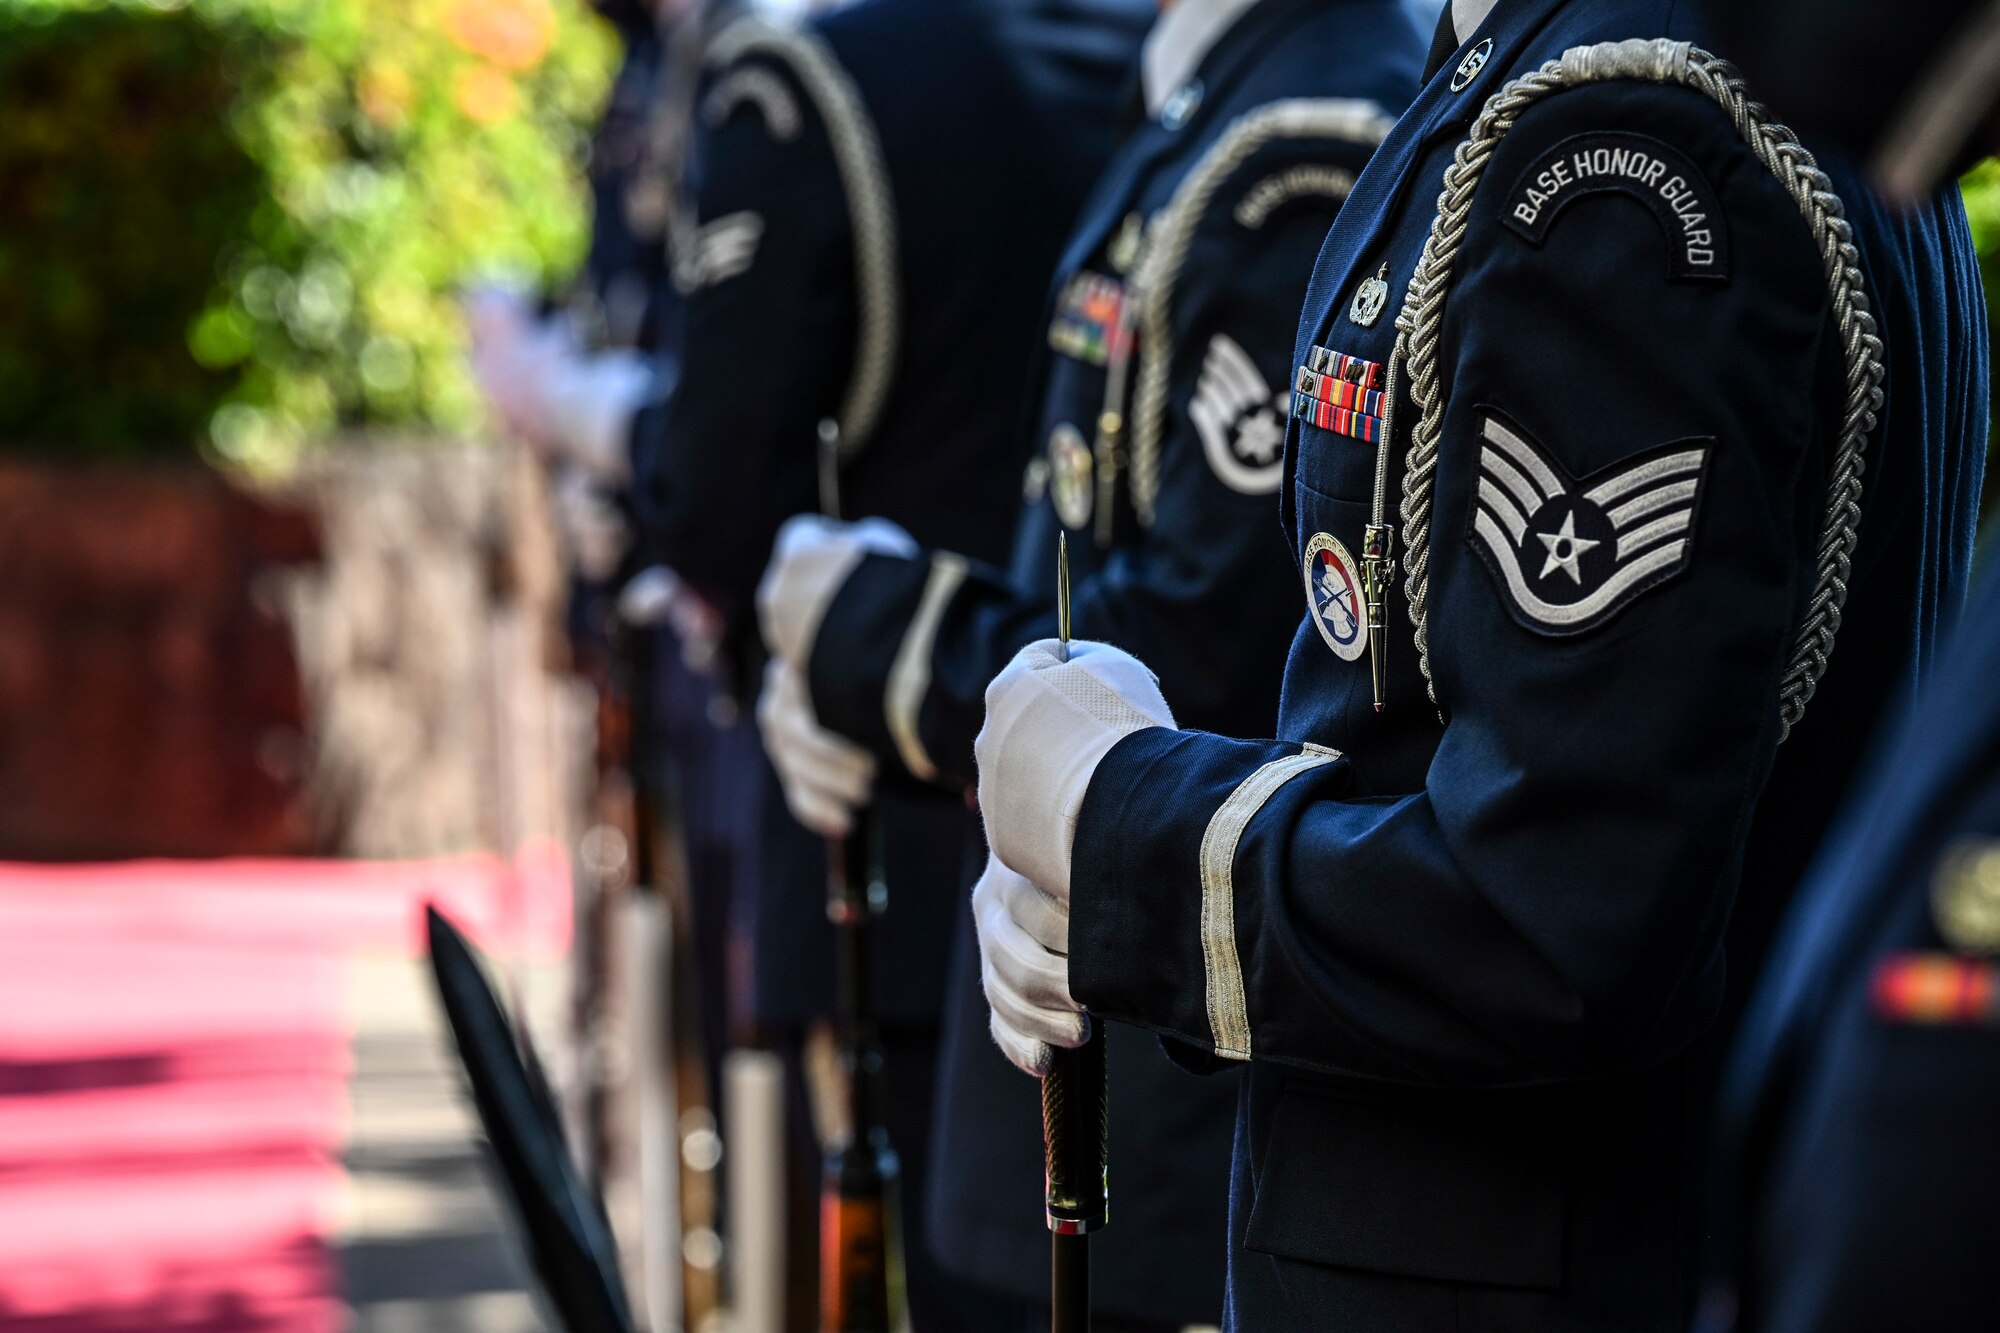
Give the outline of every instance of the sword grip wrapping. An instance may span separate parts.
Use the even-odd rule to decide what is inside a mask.
[[[898,1213],[899,1164],[884,1135],[857,1138],[827,1159],[821,1197],[821,1333],[907,1333],[906,1300]]]
[[[1094,1023],[1086,1044],[1075,1050],[1056,1050],[1042,1089],[1045,1148],[1046,1209],[1049,1229],[1059,1235],[1080,1235],[1098,1229],[1108,1222],[1108,1067],[1103,1027]]]

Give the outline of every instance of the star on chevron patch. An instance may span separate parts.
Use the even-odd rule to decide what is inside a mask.
[[[1691,559],[1694,526],[1713,440],[1690,439],[1652,449],[1585,478],[1573,478],[1524,431],[1489,409],[1483,409],[1477,492],[1468,540],[1489,570],[1515,620],[1531,630],[1558,637],[1579,634],[1608,621],[1639,595],[1680,573]]]

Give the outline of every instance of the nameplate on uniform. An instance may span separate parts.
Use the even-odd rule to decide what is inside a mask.
[[[1087,270],[1075,274],[1064,286],[1048,336],[1051,348],[1060,354],[1095,365],[1105,365],[1127,335],[1121,318],[1126,292],[1119,281]]]
[[[1609,192],[1623,193],[1652,212],[1668,239],[1669,271],[1674,278],[1727,281],[1730,275],[1729,234],[1718,193],[1701,169],[1684,153],[1654,136],[1626,131],[1576,134],[1547,150],[1522,171],[1503,202],[1502,224],[1536,247],[1542,246],[1564,211],[1580,199]]]
[[[1310,350],[1307,364],[1296,371],[1293,388],[1292,415],[1311,425],[1369,443],[1379,443],[1385,402],[1382,365],[1316,346]]]

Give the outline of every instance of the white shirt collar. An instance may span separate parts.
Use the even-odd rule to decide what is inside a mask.
[[[1488,15],[1496,6],[1498,0],[1450,0],[1450,4],[1454,36],[1461,45],[1471,37]]]
[[[1141,81],[1148,116],[1157,116],[1170,96],[1190,79],[1208,53],[1257,0],[1173,0],[1148,32],[1141,53]]]

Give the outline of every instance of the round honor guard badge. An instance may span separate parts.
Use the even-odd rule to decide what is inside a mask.
[[[1051,434],[1048,447],[1048,475],[1051,498],[1059,521],[1069,529],[1081,529],[1087,526],[1091,517],[1094,494],[1094,466],[1092,453],[1079,430],[1069,423],[1061,423]]]
[[[1933,878],[1932,899],[1934,920],[1942,938],[1954,949],[1964,953],[2000,953],[2000,840],[1966,840],[1949,848],[1940,861]]]
[[[1348,663],[1358,660],[1366,649],[1368,639],[1359,566],[1343,544],[1329,533],[1318,533],[1310,539],[1305,552],[1304,573],[1309,613],[1322,638],[1337,656]]]
[[[1378,320],[1386,307],[1389,295],[1388,279],[1389,269],[1385,262],[1376,275],[1363,281],[1358,288],[1351,304],[1349,314],[1350,321],[1360,327],[1370,327]]]
[[[1467,53],[1456,68],[1450,87],[1453,93],[1462,92],[1481,72],[1492,55],[1494,43],[1490,37],[1483,40]]]

